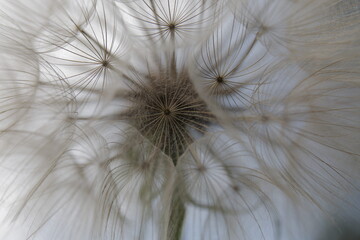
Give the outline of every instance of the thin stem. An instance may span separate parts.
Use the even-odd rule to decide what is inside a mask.
[[[171,240],[180,240],[184,221],[185,217],[185,211],[186,211],[184,203],[179,193],[181,191],[176,187],[174,190],[172,198],[171,207],[171,211],[169,225],[168,239]]]

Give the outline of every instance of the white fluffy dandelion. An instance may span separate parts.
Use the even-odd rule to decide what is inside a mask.
[[[175,240],[230,239],[318,239],[326,228],[352,229],[339,215],[353,209],[353,225],[358,224],[360,211],[356,204],[359,188],[360,168],[359,159],[360,127],[359,16],[360,5],[357,1],[319,0],[292,1],[288,0],[225,1],[203,0],[56,0],[16,1],[1,0],[0,17],[0,126],[1,220],[0,235],[2,239],[89,239],[100,240],[164,239]],[[348,238],[356,239],[356,231],[350,231]]]

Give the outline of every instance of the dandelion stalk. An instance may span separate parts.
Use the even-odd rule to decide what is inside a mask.
[[[185,219],[186,210],[185,205],[179,193],[180,189],[179,188],[175,188],[172,197],[170,208],[169,230],[169,234],[168,239],[180,240],[182,235],[184,221]]]

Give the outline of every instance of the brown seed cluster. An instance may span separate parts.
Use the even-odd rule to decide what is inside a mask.
[[[169,156],[173,159],[175,165],[178,158],[185,150],[188,145],[192,143],[195,137],[203,135],[214,120],[206,105],[197,94],[187,73],[184,71],[171,77],[170,74],[157,74],[150,76],[146,76],[146,83],[143,83],[134,93],[132,97],[133,109],[126,114],[129,116],[130,122],[133,125],[156,146],[163,150]]]

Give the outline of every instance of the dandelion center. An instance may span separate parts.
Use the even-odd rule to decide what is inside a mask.
[[[170,23],[168,26],[168,27],[170,31],[174,31],[176,27],[177,26],[173,23]]]
[[[109,61],[107,60],[103,60],[101,63],[103,67],[108,67],[109,63]]]
[[[224,82],[224,78],[222,76],[218,76],[216,79],[216,80],[219,84]]]
[[[164,112],[165,116],[166,114],[167,116],[171,114],[171,111],[169,109],[165,109]]]
[[[203,135],[208,129],[209,125],[213,122],[213,118],[205,104],[194,89],[190,79],[186,73],[178,73],[176,77],[158,74],[147,77],[148,83],[143,85],[134,95],[134,104],[133,109],[127,114],[130,118],[130,123],[133,125],[156,146],[163,150],[163,152],[172,158],[175,164],[177,160],[185,150],[187,146],[193,142],[196,136]]]

